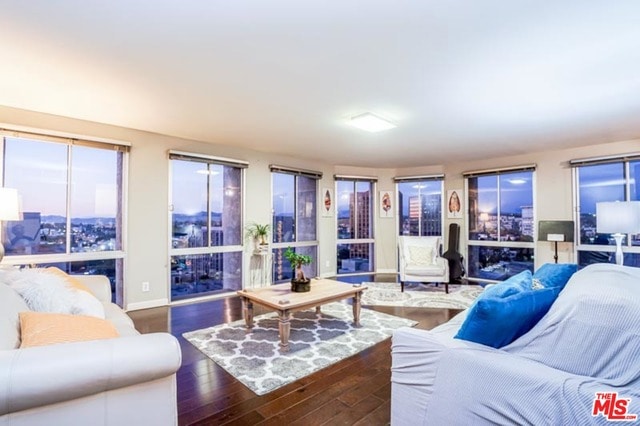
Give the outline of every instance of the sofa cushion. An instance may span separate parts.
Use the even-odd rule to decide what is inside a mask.
[[[27,304],[17,292],[5,284],[0,283],[0,350],[9,350],[18,348],[20,344],[20,331],[19,312],[29,311]]]
[[[558,287],[563,289],[571,277],[577,270],[577,264],[559,264],[547,263],[543,265],[534,273],[533,278],[535,282],[545,287]]]
[[[483,292],[469,309],[467,316],[455,337],[497,348],[507,345],[527,332],[543,317],[552,305],[561,289],[557,287],[546,288],[535,290],[531,288],[532,276],[528,270],[509,280],[492,287]]]
[[[429,266],[434,264],[435,260],[435,254],[436,252],[434,247],[413,245],[408,245],[409,257],[409,263],[420,266]]]
[[[90,316],[47,313],[39,312],[21,312],[19,315],[20,319],[21,339],[21,348],[37,346],[112,338],[119,337],[118,333],[114,326],[108,321]]]
[[[80,290],[70,286],[64,277],[47,272],[44,268],[0,271],[0,281],[7,284],[19,293],[32,311],[86,315],[104,318],[104,308],[102,303],[89,292]]]
[[[405,274],[419,276],[439,276],[443,274],[443,270],[442,266],[435,264],[425,265],[411,264],[406,265],[404,270]]]

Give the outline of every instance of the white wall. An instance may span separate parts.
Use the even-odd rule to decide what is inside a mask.
[[[564,164],[570,159],[639,151],[639,140],[599,145],[583,148],[499,158],[484,159],[476,161],[418,168],[394,169],[372,169],[325,164],[211,143],[199,142],[117,127],[70,119],[0,106],[0,123],[125,141],[132,144],[128,181],[129,188],[126,243],[127,257],[125,273],[125,304],[130,310],[165,304],[169,299],[169,276],[168,265],[169,236],[168,204],[169,172],[167,152],[170,149],[232,158],[248,161],[250,165],[246,172],[245,222],[271,223],[271,178],[268,164],[275,164],[320,171],[325,174],[318,187],[334,187],[333,174],[377,176],[376,201],[380,190],[396,191],[393,177],[423,174],[445,173],[445,189],[463,188],[462,171],[537,163],[536,220],[552,219],[573,220],[571,170]],[[375,215],[375,258],[377,271],[384,272],[396,270],[396,245],[397,219],[380,219],[376,202]],[[336,270],[336,217],[331,218],[318,218],[320,247],[317,260],[320,276],[333,275]],[[551,243],[541,242],[537,245],[536,264],[552,261],[553,252]],[[573,249],[565,244],[560,254],[560,261],[573,261]],[[464,220],[458,220],[463,229],[461,245],[464,256],[465,234]],[[140,288],[143,281],[150,281],[150,291],[143,293]],[[248,253],[244,265],[248,265]],[[245,283],[249,276],[245,273]]]

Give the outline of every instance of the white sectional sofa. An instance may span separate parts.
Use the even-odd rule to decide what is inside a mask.
[[[24,299],[10,286],[0,282],[0,426],[59,425],[107,425],[112,426],[135,425],[177,425],[176,372],[181,364],[181,351],[178,341],[168,333],[139,334],[135,329],[133,323],[123,310],[110,302],[111,296],[109,280],[102,276],[75,276],[103,303],[106,319],[114,325],[120,337],[115,338],[20,348],[20,327],[19,312],[30,311]]]

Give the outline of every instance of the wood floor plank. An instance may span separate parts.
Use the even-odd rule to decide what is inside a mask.
[[[330,402],[335,402],[336,398],[345,392],[347,392],[352,388],[368,381],[371,374],[379,373],[384,371],[384,365],[378,364],[366,369],[350,368],[346,371],[342,370],[336,372],[335,377],[331,376],[328,377],[329,381],[319,381],[314,383],[310,387],[305,399],[295,404],[289,404],[288,400],[284,400],[285,408],[272,417],[267,416],[273,413],[268,405],[259,410],[267,419],[262,425],[277,425],[288,424],[300,418],[306,416],[309,412],[319,408]]]
[[[343,425],[348,426],[352,425],[380,407],[385,402],[373,395],[369,395],[364,399],[360,400],[357,404],[345,410],[342,410],[334,416],[322,424],[325,425],[338,426]]]
[[[361,419],[355,422],[353,426],[365,426],[390,425],[390,407],[391,405],[390,400],[383,400],[384,402],[379,406],[371,412]]]

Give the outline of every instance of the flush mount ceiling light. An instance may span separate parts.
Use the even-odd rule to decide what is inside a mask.
[[[367,112],[353,117],[351,117],[350,124],[355,127],[370,132],[377,132],[390,129],[397,127],[396,125],[386,120],[371,113]]]

